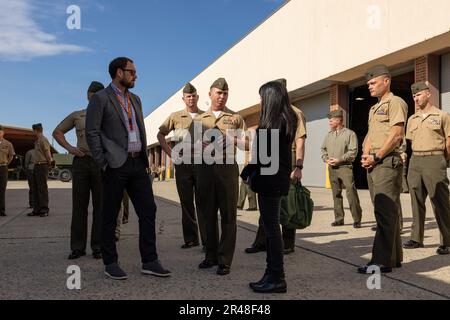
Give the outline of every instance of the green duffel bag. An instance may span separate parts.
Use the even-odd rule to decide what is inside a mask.
[[[304,229],[311,224],[314,203],[310,195],[310,191],[299,183],[291,183],[288,196],[282,197],[281,202],[280,223],[290,229]]]

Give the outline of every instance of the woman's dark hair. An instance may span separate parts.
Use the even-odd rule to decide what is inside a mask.
[[[261,97],[261,111],[259,125],[259,129],[277,129],[282,130],[286,134],[289,144],[293,142],[297,128],[297,116],[295,112],[292,108],[290,102],[286,87],[279,82],[273,81],[265,84],[260,88],[259,93]]]
[[[133,63],[134,62],[130,59],[126,57],[119,57],[115,59],[109,64],[109,73],[111,77],[111,79],[115,80],[116,74],[118,69],[125,69],[128,62],[129,62]]]

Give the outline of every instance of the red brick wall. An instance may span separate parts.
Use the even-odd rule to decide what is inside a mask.
[[[344,124],[348,123],[347,122],[348,102],[348,86],[344,85],[335,84],[330,87],[330,111],[333,111],[341,109],[344,111]]]
[[[428,55],[426,56],[420,57],[415,60],[415,81],[428,81],[431,91],[432,96],[431,101],[432,104],[439,107],[440,98],[440,57],[436,55]]]
[[[339,103],[338,99],[339,95],[339,85],[335,84],[331,86],[330,91],[330,111],[338,110],[339,108]]]
[[[428,79],[428,60],[426,56],[418,58],[415,61],[415,80],[416,82],[423,81],[427,81]]]

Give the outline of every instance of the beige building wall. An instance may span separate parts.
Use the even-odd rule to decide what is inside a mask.
[[[203,109],[209,108],[208,90],[210,85],[217,77],[225,77],[231,86],[228,107],[238,112],[259,103],[258,88],[267,81],[282,77],[287,78],[289,91],[300,89],[323,80],[350,81],[361,76],[366,68],[383,57],[388,57],[382,61],[393,66],[444,46],[450,39],[450,1],[443,0],[291,0],[191,81],[198,89],[200,96],[199,106]],[[156,143],[156,136],[159,126],[169,114],[183,107],[180,89],[145,119],[149,145]],[[414,53],[401,50],[415,47]]]

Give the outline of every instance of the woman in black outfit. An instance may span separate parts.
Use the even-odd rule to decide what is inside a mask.
[[[251,185],[252,190],[258,193],[258,199],[263,226],[267,236],[266,244],[267,252],[267,266],[263,277],[260,281],[248,284],[255,292],[268,293],[283,293],[287,291],[283,263],[283,246],[280,225],[280,209],[281,197],[288,194],[290,183],[292,149],[297,123],[297,117],[291,106],[286,88],[281,83],[274,81],[261,86],[259,93],[261,97],[261,112],[259,126],[256,132],[256,138],[253,142],[252,162],[245,167],[241,175],[242,179]],[[260,156],[261,146],[267,142],[266,152],[271,160],[268,164],[262,165]],[[275,174],[268,175],[264,172],[268,167],[276,165],[277,161],[279,165]],[[278,144],[279,154],[269,154],[273,143]],[[267,136],[262,132],[267,130]]]

